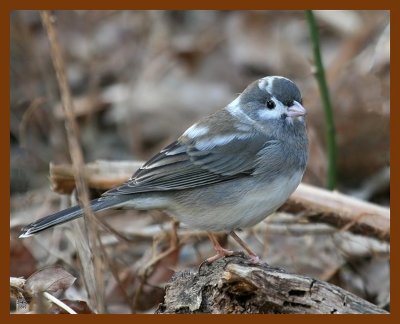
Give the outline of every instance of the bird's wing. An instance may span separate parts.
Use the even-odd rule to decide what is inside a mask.
[[[161,191],[180,190],[212,184],[232,179],[251,175],[254,170],[260,150],[269,145],[275,145],[277,141],[269,140],[263,133],[253,133],[249,139],[250,134],[230,133],[213,137],[209,142],[203,137],[194,138],[182,137],[162,150],[138,169],[128,182],[104,193],[104,196],[136,193],[154,191]]]

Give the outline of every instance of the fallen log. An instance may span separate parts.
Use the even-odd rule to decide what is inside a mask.
[[[291,314],[295,313],[310,314],[384,314],[388,312],[355,295],[329,283],[303,276],[288,273],[281,269],[270,267],[266,263],[256,264],[252,261],[240,255],[236,255],[221,259],[209,265],[203,264],[197,272],[183,271],[176,274],[167,285],[164,301],[155,312],[164,314],[171,313],[237,313],[241,314],[260,313],[278,313]]]

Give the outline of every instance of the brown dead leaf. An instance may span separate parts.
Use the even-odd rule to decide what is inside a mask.
[[[10,243],[10,275],[14,277],[26,277],[33,273],[36,269],[36,261],[29,249],[23,244],[23,241],[17,239],[11,238]]]
[[[59,266],[53,266],[39,270],[33,274],[26,280],[25,287],[25,291],[31,295],[46,291],[55,294],[68,288],[73,284],[76,278]]]

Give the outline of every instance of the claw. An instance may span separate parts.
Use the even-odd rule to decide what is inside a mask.
[[[208,236],[212,242],[214,248],[217,253],[217,254],[211,257],[206,259],[202,264],[205,263],[211,264],[213,262],[226,256],[230,256],[234,254],[234,251],[229,250],[222,247],[219,243],[215,236],[211,232],[207,232]]]
[[[224,248],[220,245],[214,234],[210,232],[207,232],[208,236],[212,242],[214,248],[217,253],[217,254],[213,256],[208,258],[201,263],[199,267],[199,270],[206,262],[206,264],[210,264],[214,262],[215,261],[227,256],[231,256],[235,254],[235,252]],[[253,263],[258,264],[260,264],[261,260],[260,259],[250,248],[233,230],[230,234],[246,251],[249,255],[249,256]]]
[[[219,248],[221,249],[216,249],[217,253],[217,254],[213,256],[206,259],[205,262],[207,262],[209,264],[217,260],[226,256],[230,256],[234,254],[234,251],[228,250],[221,247]]]

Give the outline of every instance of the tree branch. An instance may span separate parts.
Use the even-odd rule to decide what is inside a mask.
[[[236,313],[244,314],[255,313],[275,313],[337,314],[352,314],[371,313],[386,314],[386,311],[334,285],[307,277],[287,273],[281,269],[271,267],[264,263],[256,265],[251,261],[240,256],[234,256],[221,259],[211,264],[201,266],[197,273],[183,271],[176,274],[167,286],[164,301],[158,308],[156,313]]]

